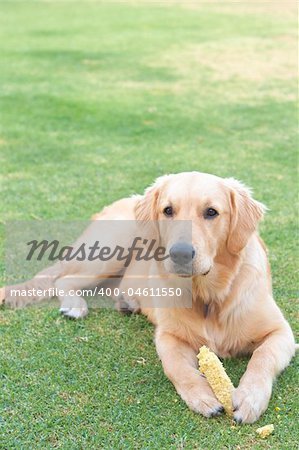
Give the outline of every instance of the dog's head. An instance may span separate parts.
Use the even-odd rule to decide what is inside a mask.
[[[241,183],[233,179],[224,179],[208,174],[196,172],[189,172],[172,175],[168,175],[158,178],[154,184],[146,190],[144,195],[137,203],[135,212],[137,220],[148,221],[157,221],[161,245],[165,247],[170,257],[163,262],[167,272],[189,275],[207,275],[213,266],[216,257],[225,251],[233,255],[238,255],[246,246],[252,234],[256,231],[259,220],[263,217],[265,209],[263,205],[252,198],[250,190]]]

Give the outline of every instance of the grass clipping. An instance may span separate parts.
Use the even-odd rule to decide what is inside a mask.
[[[197,356],[199,360],[199,368],[201,373],[204,374],[215,395],[218,400],[223,406],[226,412],[229,416],[233,416],[232,394],[234,387],[224,368],[222,364],[216,355],[205,346],[202,346]]]

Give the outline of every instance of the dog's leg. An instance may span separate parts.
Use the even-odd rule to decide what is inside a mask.
[[[111,293],[110,298],[116,303],[118,298],[114,294],[114,290],[119,284],[123,269],[123,261],[112,260],[97,264],[78,262],[70,266],[55,282],[55,286],[60,303],[60,312],[69,318],[78,319],[85,317],[88,313],[88,307],[87,303],[82,296],[82,291],[92,291],[91,295],[97,295],[97,287],[102,286],[105,293],[108,287]],[[111,272],[118,275],[114,278],[108,278]]]
[[[66,316],[70,318],[77,319],[85,317],[88,313],[88,306],[86,302],[82,296],[76,295],[76,290],[81,290],[84,283],[80,277],[68,276],[57,279],[55,283],[56,288],[59,293],[58,297],[61,303],[60,312]]]
[[[18,285],[4,287],[0,289],[0,305],[5,303],[6,305],[14,307],[23,307],[27,305],[50,297],[54,295],[28,295],[33,288],[40,290],[48,290],[51,292],[50,288],[59,287],[66,290],[66,295],[59,296],[62,303],[61,307],[64,314],[76,318],[82,317],[87,314],[87,306],[85,301],[80,297],[75,298],[75,296],[70,297],[68,289],[81,289],[85,287],[87,278],[87,285],[94,281],[94,279],[103,280],[107,278],[111,275],[117,275],[122,269],[124,265],[124,261],[120,261],[115,258],[105,262],[100,261],[96,262],[91,262],[87,259],[83,261],[72,261],[59,263],[37,274],[33,279]],[[117,201],[92,218],[94,219],[73,246],[76,251],[83,243],[87,248],[100,240],[100,247],[109,245],[112,249],[117,245],[128,248],[134,237],[134,231],[132,226],[124,229],[123,224],[124,220],[135,221],[134,209],[137,198],[130,198]],[[120,221],[115,227],[111,227],[111,221]],[[16,291],[22,291],[21,295],[17,295]],[[104,227],[101,226],[104,220]]]
[[[287,367],[295,352],[295,344],[293,335],[290,326],[285,322],[283,326],[279,329],[269,333],[261,345],[254,351],[248,364],[247,369],[240,381],[239,387],[235,390],[233,395],[234,415],[235,421],[239,423],[252,423],[256,421],[267,408],[271,396],[273,380],[281,371]]]
[[[56,278],[60,276],[61,270],[61,264],[58,263],[40,272],[33,278],[23,283],[2,287],[0,290],[0,305],[4,304],[14,308],[21,308],[31,304],[36,303],[45,299],[49,299],[55,295],[54,290],[54,285]]]
[[[116,300],[115,306],[116,310],[125,315],[136,314],[140,312],[140,305],[138,301],[133,298],[126,298],[121,294]]]
[[[203,375],[202,376],[197,368],[198,364],[195,351],[190,346],[171,334],[162,332],[161,333],[158,328],[156,336],[156,345],[157,351],[162,363],[165,374],[171,380],[180,396],[193,411],[200,413],[207,417],[217,416],[223,412],[223,408],[216,398]]]

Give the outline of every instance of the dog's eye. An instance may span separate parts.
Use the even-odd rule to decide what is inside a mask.
[[[165,207],[163,211],[163,214],[168,217],[172,217],[173,215],[173,208],[170,206],[166,207]]]
[[[205,210],[204,214],[204,218],[207,219],[212,219],[219,215],[219,213],[213,208],[209,208]]]

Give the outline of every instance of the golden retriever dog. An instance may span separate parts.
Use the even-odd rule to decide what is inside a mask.
[[[166,261],[151,261],[157,273],[161,272],[181,275],[165,278],[165,286],[171,286],[186,280],[192,284],[192,307],[143,307],[143,298],[126,303],[127,307],[145,314],[155,325],[155,344],[166,376],[171,380],[180,396],[192,410],[207,417],[219,415],[223,410],[204,377],[200,375],[196,356],[200,347],[205,344],[220,357],[234,357],[240,355],[251,355],[247,368],[233,394],[234,418],[237,423],[251,423],[257,420],[266,409],[270,398],[274,379],[289,363],[295,352],[295,343],[291,328],[273,299],[270,270],[265,246],[258,233],[258,225],[265,211],[265,206],[253,199],[249,189],[235,179],[225,179],[205,173],[190,172],[162,176],[140,196],[135,196],[117,201],[95,216],[93,220],[126,220],[155,221],[162,226],[167,221],[192,221],[192,242],[185,242],[184,237],[174,232],[163,233],[160,228],[157,232],[171,256]],[[57,264],[24,285],[27,289],[35,283],[43,285],[43,274],[51,274],[54,285],[64,290],[64,295],[60,298],[62,314],[77,318],[87,315],[87,304],[82,297],[72,298],[71,306],[68,302],[68,290],[81,287],[82,283],[80,276],[88,276],[95,282],[104,271],[118,273],[124,262],[112,260],[104,264],[72,261],[67,264]],[[14,306],[24,306],[30,299],[12,298],[8,288],[1,292],[2,301]],[[92,241],[94,232],[92,223],[79,241]],[[129,278],[127,274],[137,261],[133,260],[123,278],[124,285]],[[121,235],[124,247],[130,237]],[[191,272],[182,272],[182,266],[191,267]]]

